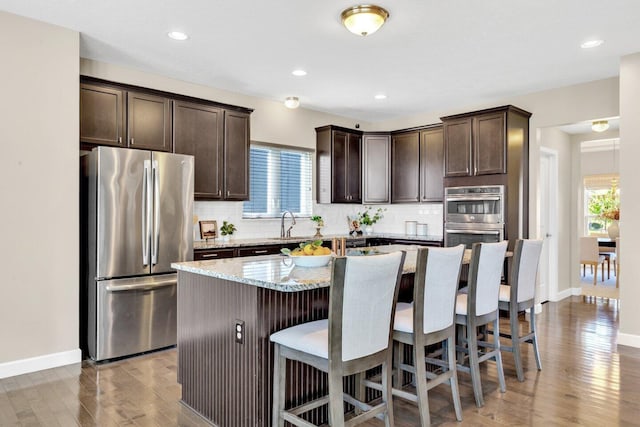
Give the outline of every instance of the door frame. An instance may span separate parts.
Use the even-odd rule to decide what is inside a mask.
[[[559,299],[558,294],[558,279],[559,275],[558,266],[558,210],[559,206],[558,195],[558,151],[547,147],[540,147],[540,161],[538,167],[539,173],[543,158],[548,159],[549,165],[549,179],[545,181],[548,185],[547,188],[543,188],[541,180],[538,178],[539,186],[538,196],[539,220],[542,216],[542,194],[547,193],[549,204],[548,208],[550,212],[548,216],[547,235],[543,237],[540,225],[541,221],[538,221],[538,234],[539,238],[543,239],[547,247],[547,258],[540,261],[548,264],[548,281],[547,285],[548,291],[548,301],[556,301]],[[537,284],[540,285],[540,279]]]

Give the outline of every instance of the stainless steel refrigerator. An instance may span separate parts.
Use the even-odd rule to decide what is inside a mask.
[[[86,320],[81,319],[81,333],[86,332],[85,348],[92,359],[99,361],[140,353],[176,344],[176,273],[169,267],[172,262],[193,260],[193,215],[194,169],[192,156],[121,148],[99,147],[81,158],[81,274],[82,278],[81,301],[86,298],[86,306],[80,308]]]

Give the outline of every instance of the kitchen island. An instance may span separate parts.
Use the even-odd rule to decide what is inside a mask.
[[[263,256],[177,263],[172,265],[178,272],[178,381],[182,386],[182,401],[206,418],[218,426],[265,426],[270,424],[273,358],[273,351],[268,337],[274,332],[294,325],[328,317],[328,309],[331,266],[312,268],[295,267],[290,258],[279,255]],[[326,392],[326,379],[322,373],[306,365],[290,363],[288,367],[287,405],[300,404]],[[393,252],[399,250],[408,251],[404,266],[403,287],[412,287],[418,245],[389,245],[377,247],[355,249],[347,255]],[[312,422],[321,422],[323,414],[319,410]]]

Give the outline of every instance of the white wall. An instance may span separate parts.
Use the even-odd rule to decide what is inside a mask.
[[[634,261],[640,259],[640,220],[640,187],[636,185],[638,173],[638,159],[640,159],[640,130],[640,94],[640,53],[622,57],[620,75],[620,149],[621,219],[620,223],[621,245],[620,252],[621,256],[620,295],[622,306],[620,313],[620,322],[618,338],[618,344],[640,347],[640,312],[635,306],[640,299],[640,269],[634,267]]]
[[[0,197],[2,204],[0,263],[3,277],[0,283],[0,378],[46,367],[80,361],[78,338],[78,107],[79,34],[73,31],[0,12],[0,51],[2,55],[2,66],[0,116],[0,134],[3,140],[0,173]]]

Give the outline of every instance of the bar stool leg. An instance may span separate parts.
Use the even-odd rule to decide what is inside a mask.
[[[533,346],[534,352],[537,368],[539,371],[543,369],[542,368],[539,351],[538,344],[536,325],[535,318],[535,305],[530,310],[530,327],[533,334],[532,342]]]
[[[280,346],[276,343],[274,346],[274,365],[273,388],[272,420],[272,426],[277,427],[284,427],[284,420],[280,415],[284,409],[285,395],[285,391],[286,359],[280,356]]]
[[[415,377],[416,389],[418,400],[418,407],[420,414],[421,426],[430,426],[430,416],[426,378],[425,355],[425,350],[423,346],[414,346],[414,355]]]
[[[449,337],[447,340],[447,353],[448,369],[453,372],[452,378],[449,379],[450,384],[456,417],[457,421],[462,421],[462,413],[459,389],[458,385],[457,370],[456,364],[457,364],[456,358],[455,339],[454,337]]]

